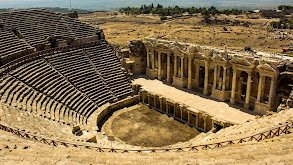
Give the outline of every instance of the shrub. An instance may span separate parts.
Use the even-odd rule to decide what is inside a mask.
[[[160,17],[161,21],[166,20],[167,20],[167,17],[166,16],[162,16]]]

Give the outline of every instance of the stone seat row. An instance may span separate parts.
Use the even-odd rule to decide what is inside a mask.
[[[7,62],[3,62],[1,63],[6,63],[12,60],[20,57],[24,55],[24,54],[28,54],[34,52],[27,49],[22,50],[24,49],[18,49],[20,50],[12,51],[8,52],[3,55],[0,56],[1,59],[2,57],[2,61],[6,61]]]
[[[63,105],[60,103],[56,103],[56,105],[54,111],[52,111],[52,107],[48,108],[47,109],[48,102],[49,104],[52,100],[51,105],[53,105],[53,102],[56,102],[56,100],[50,98],[40,93],[30,89],[22,84],[23,87],[21,89],[17,88],[9,88],[12,93],[8,92],[9,96],[5,101],[11,105],[18,107],[20,109],[24,109],[28,111],[33,112],[41,116],[49,118],[54,119],[60,120],[61,118],[61,122],[65,122],[69,124],[72,124],[67,120],[62,120],[65,117],[67,117],[63,108],[67,110],[69,110],[67,106]],[[26,91],[30,91],[31,93],[26,97],[21,97],[23,96],[21,95],[26,93]],[[26,100],[25,104],[22,102],[18,100],[15,99],[18,98],[21,100]],[[55,109],[58,108],[58,110]]]
[[[18,130],[23,131],[32,135],[36,135],[36,136],[48,138],[56,140],[76,143],[80,144],[79,143],[87,140],[87,137],[81,136],[77,136],[73,134],[72,133],[72,127],[67,125],[52,121],[45,118],[40,117],[25,111],[20,111],[20,110],[16,108],[3,103],[2,103],[0,108],[1,122],[3,124]],[[16,144],[18,148],[21,144],[27,144],[22,142],[18,142]],[[13,140],[9,138],[9,141]]]
[[[66,38],[73,38],[80,39],[96,36],[96,32],[95,29],[88,25],[75,20],[63,15],[57,14],[50,11],[40,10],[31,10],[24,12],[20,11],[16,12],[2,13],[0,14],[0,18],[6,27],[10,28],[11,27],[16,27],[20,31],[24,38],[30,44],[35,47],[42,45],[49,44],[45,39],[50,36],[63,36]],[[63,41],[58,41],[61,42]]]
[[[26,54],[31,53],[33,52],[33,48],[26,43],[22,40],[17,39],[16,36],[14,36],[12,32],[7,30],[2,30],[0,29],[1,34],[6,37],[1,37],[0,40],[0,46],[1,44],[0,51],[1,62],[2,64],[6,63],[6,61],[12,60],[21,56],[22,55]]]
[[[115,94],[116,92],[116,95],[122,95],[120,94],[124,92],[126,96],[127,95],[129,94],[130,90],[127,89],[127,86],[124,90],[125,85],[123,84],[126,84],[126,86],[130,85],[121,69],[121,67],[117,61],[116,57],[114,58],[110,58],[113,60],[110,62],[101,62],[99,63],[94,60],[93,61],[96,66],[97,66],[98,70],[102,73],[105,80],[109,85],[112,89]],[[101,68],[102,64],[107,65],[107,69],[106,67],[102,67]],[[102,57],[100,58],[101,60],[102,58]],[[118,86],[119,88],[116,87]],[[104,57],[106,56],[102,56]],[[115,61],[116,59],[116,63]]]
[[[21,110],[24,110],[37,115],[64,123],[73,125],[80,124],[84,122],[85,122],[85,117],[71,110],[66,106],[62,104],[55,100],[49,98],[38,92],[34,90],[22,83],[17,81],[17,80],[10,77],[10,82],[6,83],[2,89],[1,87],[1,99],[3,102],[18,108]],[[39,98],[39,97],[48,98],[48,101],[45,103],[41,101],[37,102]],[[24,91],[21,93],[16,91],[21,91],[19,90]],[[15,99],[18,98],[18,100]],[[21,87],[16,87],[19,86]]]
[[[86,58],[81,50],[75,52],[63,53],[59,56],[53,56],[45,58],[49,61],[50,65],[51,64],[55,67],[65,76],[79,89],[83,92],[98,104],[98,105],[103,104],[113,99],[113,96],[107,91],[105,86],[100,78],[100,77],[95,71],[93,67]],[[83,79],[87,79],[87,81],[83,81]]]
[[[0,32],[0,38],[1,36],[0,41],[5,41],[7,39],[15,37],[11,31],[7,30],[5,30],[1,29]]]
[[[116,85],[117,83],[117,86],[119,86],[119,82],[121,81],[117,81],[118,80],[117,78],[116,83],[115,81],[115,78],[120,76],[113,76],[115,77],[111,77],[113,82],[114,82],[115,82]],[[113,90],[111,91],[115,91],[116,88],[112,88],[114,87],[110,88]],[[103,72],[103,77],[105,77],[104,74]],[[106,81],[108,84],[110,83]],[[119,77],[121,78],[121,76]],[[120,87],[122,87],[121,85]],[[108,68],[108,67],[107,66],[107,68]],[[116,92],[114,92],[114,93],[115,93]]]
[[[24,49],[26,48],[30,48],[30,46],[21,41],[11,38],[12,39],[8,39],[4,41],[0,41],[1,47],[1,51],[8,51],[14,48],[15,47],[24,47]]]
[[[71,129],[67,126],[63,126],[58,123],[48,120],[44,120],[43,118],[37,117],[29,113],[19,111],[18,109],[3,103],[2,103],[0,112],[1,116],[1,122],[5,124],[18,129],[26,132],[29,133],[37,135],[45,135],[48,137],[72,139],[76,139],[76,137],[71,133]],[[37,123],[39,124],[34,124]]]
[[[21,28],[20,26],[19,31],[23,32],[21,33],[33,34],[45,34],[54,33],[56,35],[60,34],[64,34],[66,36],[70,35],[70,33],[72,32],[68,31],[68,27],[64,25],[62,26],[56,25],[55,27],[57,28],[53,29],[52,28],[52,24],[51,26],[45,25],[43,27],[39,28],[38,27],[36,32],[36,29],[31,29],[34,27],[27,27]],[[88,31],[88,30],[84,28],[80,28],[80,29],[75,30],[75,35],[79,35],[92,36],[87,34],[95,31]]]
[[[80,100],[84,100],[83,103],[90,102],[90,101],[85,98],[82,93],[78,92],[70,83],[66,82],[66,80],[54,70],[48,66],[46,65],[42,66],[40,65],[39,69],[25,71],[30,74],[24,74],[21,76],[18,74],[14,75],[16,76],[20,79],[21,79],[28,84],[43,92],[44,92],[49,95],[62,102],[67,102],[65,101],[69,100],[74,103],[76,98],[67,97],[67,99],[63,100],[66,96],[70,96],[77,93],[82,97],[78,99]],[[91,113],[92,109],[91,111],[86,109],[82,107],[80,107],[81,111],[83,108],[85,112]],[[94,105],[93,102],[91,107]],[[82,114],[84,113],[80,112],[78,112]],[[86,114],[83,115],[87,116]]]
[[[0,34],[1,34],[0,38],[0,42],[3,47],[2,48],[5,46],[7,46],[7,44],[11,44],[11,42],[16,43],[23,43],[18,41],[20,41],[11,31],[7,30],[1,30],[0,28]]]
[[[10,48],[4,49],[0,51],[0,55],[3,56],[8,55],[14,52],[21,51],[25,51],[29,49],[30,49],[32,48],[24,44],[20,44],[16,46],[11,46]]]
[[[50,72],[48,69],[41,68],[35,72],[31,71],[26,72],[31,74],[24,74],[20,77],[19,74],[15,75],[16,76],[20,79],[37,89],[44,93],[45,93],[62,102],[67,103],[69,99],[71,103],[75,103],[74,106],[80,105],[84,105],[85,106],[85,103],[90,102],[83,95],[83,94],[75,90],[75,88],[67,82],[66,83],[65,79],[52,70],[52,68]],[[86,112],[91,113],[92,113],[93,109],[92,108],[90,110],[85,107],[81,107],[79,109],[84,111],[78,112],[82,114]],[[76,94],[80,97],[74,97],[73,94]],[[74,109],[77,107],[71,107]],[[92,104],[91,108],[92,107],[93,107],[93,102]],[[44,72],[39,72],[41,71],[39,70],[43,71]],[[79,104],[76,103],[81,103]]]

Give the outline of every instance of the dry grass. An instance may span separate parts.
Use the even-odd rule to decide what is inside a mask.
[[[144,105],[140,105],[139,109],[128,111],[122,114],[115,118],[112,124],[112,130],[114,135],[122,140],[127,143],[132,145],[150,147],[159,147],[174,144],[178,142],[183,142],[193,138],[199,134],[200,132],[195,129],[188,126],[179,122],[168,116],[151,109]]]
[[[127,46],[131,40],[139,39],[143,39],[146,37],[150,37],[159,38],[167,40],[173,40],[176,36],[180,42],[185,42],[208,46],[223,47],[224,44],[231,48],[238,49],[242,49],[247,46],[253,47],[251,49],[273,52],[282,52],[280,46],[288,44],[291,41],[285,40],[274,40],[267,38],[273,36],[273,33],[267,33],[265,24],[273,20],[263,19],[249,19],[245,16],[223,16],[218,16],[217,19],[237,19],[241,21],[249,21],[255,24],[250,27],[231,26],[225,25],[229,31],[227,32],[222,31],[224,26],[220,25],[207,26],[205,25],[198,25],[198,22],[204,19],[200,16],[187,18],[178,18],[164,22],[161,22],[159,16],[146,15],[134,16],[128,16],[119,14],[115,17],[111,12],[102,16],[99,14],[94,14],[80,15],[80,20],[84,22],[89,23],[95,26],[98,26],[104,30],[107,40],[122,47],[127,47]]]

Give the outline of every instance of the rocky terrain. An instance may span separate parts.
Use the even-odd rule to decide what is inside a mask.
[[[130,41],[136,39],[144,39],[145,37],[156,38],[173,41],[176,36],[180,42],[182,42],[219,47],[223,48],[225,44],[230,48],[239,49],[243,50],[244,47],[250,47],[254,50],[259,50],[273,52],[282,52],[282,45],[286,45],[290,43],[291,40],[292,30],[284,29],[282,31],[278,30],[274,30],[268,25],[268,23],[278,19],[262,19],[259,14],[247,15],[232,15],[228,16],[224,15],[220,15],[210,18],[210,23],[208,24],[203,23],[204,17],[200,15],[176,17],[177,18],[168,17],[169,19],[165,21],[160,21],[160,16],[146,15],[137,15],[139,16],[126,15],[116,12],[97,12],[89,14],[80,14],[79,19],[84,22],[88,23],[101,28],[104,30],[107,40],[122,47],[127,47]],[[278,34],[285,34],[280,37]]]

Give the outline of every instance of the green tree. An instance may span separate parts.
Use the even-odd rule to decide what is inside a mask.
[[[279,7],[278,5],[278,10],[289,9],[293,9],[293,6],[281,5]]]
[[[163,6],[159,4],[157,5],[157,9],[163,8]]]
[[[165,16],[161,16],[160,19],[161,21],[166,20],[167,20],[167,17]]]

